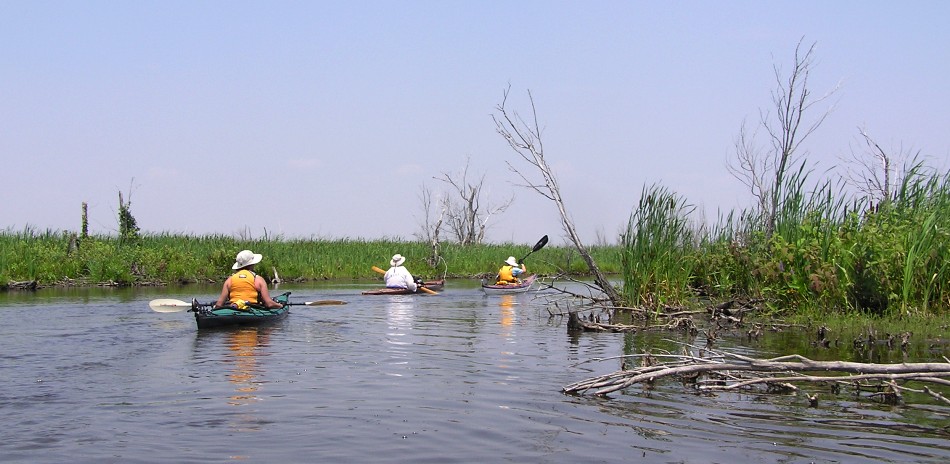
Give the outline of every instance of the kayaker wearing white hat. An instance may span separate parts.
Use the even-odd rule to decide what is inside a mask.
[[[387,288],[402,288],[407,289],[414,293],[417,290],[418,284],[408,270],[403,265],[406,258],[400,254],[395,254],[392,258],[390,262],[391,267],[386,272],[384,276]]]
[[[505,265],[500,268],[496,284],[498,285],[517,284],[521,282],[520,278],[517,277],[526,272],[526,268],[524,264],[519,264],[514,256],[509,256],[505,262]]]
[[[262,254],[256,254],[249,250],[242,250],[236,257],[232,269],[237,271],[225,281],[221,293],[214,307],[222,307],[226,305],[230,305],[238,309],[246,309],[249,304],[263,304],[268,308],[279,308],[284,306],[270,297],[266,281],[260,276],[253,272],[254,266],[262,260]]]

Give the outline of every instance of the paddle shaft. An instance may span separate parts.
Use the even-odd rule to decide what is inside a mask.
[[[151,309],[157,312],[179,312],[188,310],[192,308],[193,304],[185,301],[170,299],[158,299],[150,301],[149,305]],[[300,303],[286,303],[287,306],[312,306],[335,305],[342,305],[348,303],[346,301],[336,300],[319,300]],[[203,304],[199,303],[197,307],[206,307],[213,306],[215,303],[209,303]]]
[[[287,303],[287,305],[292,306],[312,306],[335,305],[343,305],[348,303],[346,301],[338,300],[320,300],[316,301],[312,301],[301,303]]]

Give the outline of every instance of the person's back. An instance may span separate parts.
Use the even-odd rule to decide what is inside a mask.
[[[249,269],[240,269],[230,277],[231,282],[230,286],[228,299],[230,303],[234,303],[240,300],[247,303],[256,304],[260,302],[260,297],[259,292],[255,283],[256,274]]]
[[[402,288],[407,289],[413,292],[417,291],[417,285],[411,273],[402,265],[406,259],[402,255],[397,254],[392,257],[390,264],[391,268],[385,272],[384,278],[387,288]]]
[[[219,308],[228,305],[244,310],[248,304],[262,305],[268,308],[279,308],[285,305],[271,298],[265,281],[253,272],[254,266],[261,261],[262,255],[253,253],[249,250],[242,250],[236,257],[231,269],[236,271],[223,284],[221,294],[213,307]]]

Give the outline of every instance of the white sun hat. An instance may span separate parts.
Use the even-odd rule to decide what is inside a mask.
[[[233,264],[232,269],[239,269],[255,264],[259,263],[262,259],[262,254],[256,254],[249,250],[243,250],[237,254],[235,263]]]
[[[513,256],[509,256],[505,263],[510,265],[513,266],[518,266],[518,263],[515,257]]]
[[[394,267],[402,265],[405,260],[405,256],[404,258],[401,254],[395,254],[392,258],[390,264],[390,265]]]

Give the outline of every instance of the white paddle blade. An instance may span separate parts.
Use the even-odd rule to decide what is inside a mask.
[[[180,312],[191,308],[192,304],[184,301],[173,299],[156,299],[149,302],[149,307],[154,311],[162,313]]]
[[[306,302],[303,304],[310,306],[335,305],[344,305],[348,303],[346,301],[336,300],[321,300],[317,301]]]

